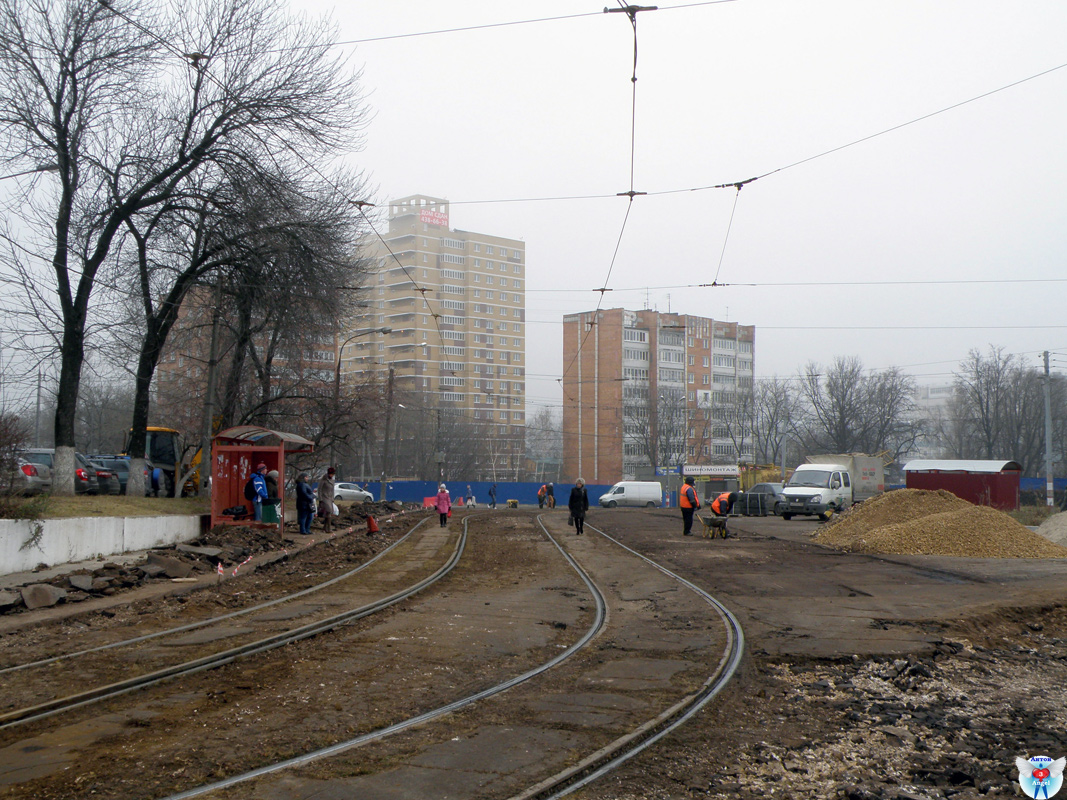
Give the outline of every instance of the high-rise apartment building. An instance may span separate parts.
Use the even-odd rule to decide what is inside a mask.
[[[571,480],[580,476],[591,482],[604,483],[650,476],[656,466],[736,464],[752,461],[751,437],[744,408],[753,386],[755,328],[691,315],[617,309],[565,315],[563,357],[563,478]]]
[[[422,411],[432,410],[439,421],[463,421],[483,429],[492,446],[468,478],[515,479],[522,464],[522,447],[525,419],[525,243],[519,240],[450,228],[449,201],[418,194],[390,202],[385,244],[378,243],[368,299],[370,306],[341,340],[341,377],[377,372],[383,380],[391,379],[397,392],[419,395]]]

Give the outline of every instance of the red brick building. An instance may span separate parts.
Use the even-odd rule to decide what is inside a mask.
[[[671,467],[686,464],[735,464],[751,460],[751,441],[744,412],[753,384],[755,328],[702,317],[643,310],[610,309],[564,316],[563,361],[563,480],[581,477],[598,484],[652,476],[654,466]]]

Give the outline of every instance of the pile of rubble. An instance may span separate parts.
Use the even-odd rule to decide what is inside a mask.
[[[884,554],[925,555],[995,558],[1066,558],[1067,549],[1031,531],[1004,513],[988,507],[973,505],[944,490],[932,491],[904,489],[892,491],[867,501],[843,515],[813,537],[817,542],[847,551]]]
[[[138,563],[120,564],[106,561],[94,569],[84,569],[0,591],[0,615],[48,607],[63,603],[79,603],[94,597],[108,596],[140,587],[151,581],[195,581],[197,576],[216,572],[220,567],[231,569],[262,553],[277,552],[280,556],[298,534],[296,522],[285,524],[285,537],[275,528],[261,528],[239,525],[219,525],[192,542],[153,549]],[[334,532],[352,528],[357,532],[368,529],[367,518],[372,515],[380,525],[406,511],[400,502],[343,505],[333,527]],[[312,534],[322,534],[318,521],[313,524]],[[37,571],[48,569],[42,564]]]

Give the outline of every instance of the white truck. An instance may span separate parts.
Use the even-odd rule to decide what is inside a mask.
[[[843,454],[817,455],[806,457],[809,464],[835,464],[845,466],[849,473],[852,485],[854,503],[859,503],[884,493],[884,464],[881,457],[857,453]]]
[[[781,515],[786,521],[797,515],[817,516],[822,520],[828,519],[832,514],[883,492],[884,488],[884,467],[880,458],[859,454],[808,456],[809,463],[798,466],[783,489],[785,498],[780,507]]]

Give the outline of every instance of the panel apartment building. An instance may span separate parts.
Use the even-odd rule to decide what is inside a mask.
[[[488,425],[503,451],[495,454],[497,474],[515,479],[522,465],[525,412],[525,243],[519,240],[450,228],[450,213],[448,200],[416,194],[390,202],[386,245],[378,245],[367,314],[358,320],[340,354],[342,375],[377,371],[383,376],[392,368],[396,390],[422,393],[425,406]]]
[[[563,357],[563,473],[565,481],[584,476],[587,481],[602,484],[651,476],[655,466],[735,464],[751,461],[751,437],[737,416],[739,396],[753,387],[755,327],[694,316],[643,310],[610,309],[564,316]]]

